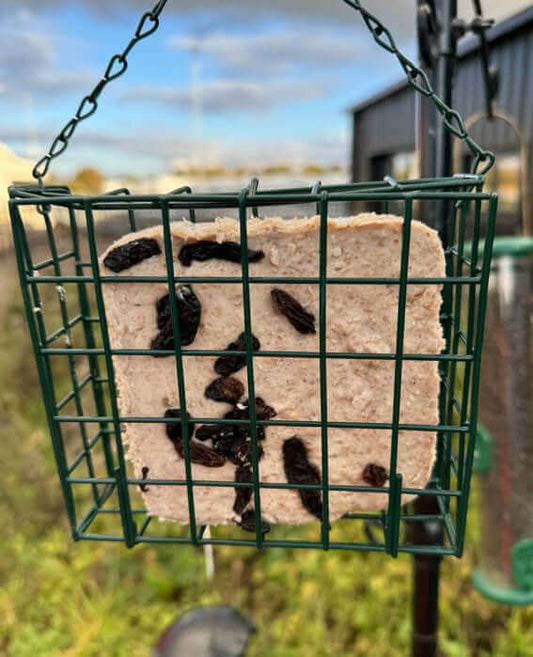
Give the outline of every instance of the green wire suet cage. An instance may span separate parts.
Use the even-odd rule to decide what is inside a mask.
[[[102,78],[33,169],[37,184],[11,186],[9,205],[22,292],[57,466],[73,538],[124,542],[129,547],[139,543],[161,543],[310,548],[383,551],[395,557],[399,552],[462,555],[475,444],[481,350],[497,198],[483,191],[484,175],[494,163],[493,154],[480,148],[467,133],[461,116],[436,96],[426,74],[398,50],[390,31],[357,0],[343,0],[361,15],[377,44],[398,58],[412,88],[432,101],[449,131],[467,144],[474,156],[472,174],[398,182],[389,177],[383,181],[327,186],[317,182],[307,187],[262,191],[255,180],[237,193],[194,193],[188,186],[159,195],[133,195],[125,188],[95,196],[73,195],[68,187],[43,184],[50,163],[65,150],[79,123],[95,113],[100,95],[108,83],[126,72],[130,49],[157,29],[166,0],[161,0],[152,11],[144,14],[131,41],[123,52],[113,56]],[[294,426],[313,426],[322,434],[322,484],[261,483],[257,455],[257,433],[259,426],[280,423],[280,419],[259,420],[251,410],[249,422],[254,455],[252,483],[194,480],[185,440],[186,477],[181,480],[141,480],[131,475],[121,436],[122,423],[172,421],[161,417],[122,417],[119,410],[113,360],[123,355],[145,355],[149,350],[116,350],[110,346],[103,287],[122,278],[100,273],[97,256],[110,244],[110,224],[115,235],[156,224],[162,226],[167,276],[128,276],[128,283],[167,283],[175,319],[177,314],[175,283],[210,282],[210,277],[177,277],[174,273],[170,222],[186,215],[192,222],[232,214],[240,221],[242,255],[247,253],[247,218],[264,215],[271,208],[299,215],[302,211],[320,215],[320,267],[313,281],[320,289],[319,348],[316,352],[276,352],[269,355],[318,359],[320,370],[321,421],[298,420]],[[331,358],[370,358],[366,353],[337,354],[326,351],[327,286],[338,283],[354,285],[398,285],[396,348],[389,353],[371,354],[372,359],[391,361],[394,365],[393,412],[389,422],[327,422],[326,371]],[[197,486],[252,486],[257,514],[263,489],[320,489],[324,500],[322,520],[314,539],[302,528],[282,526],[263,536],[258,521],[251,539],[237,528],[217,527],[212,534],[196,522],[193,507]],[[401,268],[398,278],[333,278],[326,275],[327,217],[340,210],[353,212],[371,207],[387,213],[390,209],[403,216]],[[378,428],[390,433],[390,484],[386,489],[328,484],[327,430],[335,427]],[[447,348],[440,354],[402,353],[406,294],[411,284],[439,285],[443,287],[442,324]],[[439,425],[405,425],[400,422],[403,363],[409,360],[438,361],[441,378]],[[445,218],[440,231],[446,254],[446,277],[414,279],[408,276],[411,221],[437,214]],[[406,429],[437,434],[437,453],[431,485],[423,489],[404,488],[397,462],[399,432]],[[191,523],[186,526],[161,522],[148,516],[139,500],[138,487],[186,486]],[[388,505],[382,512],[351,514],[330,526],[327,501],[330,491],[387,493]],[[251,354],[250,284],[278,281],[255,279],[248,270],[247,257],[241,257],[241,275],[223,281],[243,286],[245,350],[236,353],[245,356],[249,373],[258,354]],[[413,524],[430,520],[442,522],[444,539],[440,544],[424,545],[413,542]],[[183,360],[189,355],[220,355],[229,352],[184,350],[176,339],[175,354],[180,406],[186,408]],[[439,513],[430,516],[401,505],[401,494],[436,495]],[[36,239],[42,232],[34,230],[36,215],[45,236],[44,245]],[[182,415],[183,435],[188,436],[186,416]],[[476,247],[483,237],[484,250]],[[285,282],[304,282],[296,277]],[[104,212],[108,221],[98,221]]]

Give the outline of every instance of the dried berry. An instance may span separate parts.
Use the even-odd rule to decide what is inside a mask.
[[[179,421],[177,422],[166,423],[166,432],[169,439],[174,443],[182,441],[182,434],[181,413],[181,409],[168,409],[165,413],[164,418],[175,418]],[[193,436],[195,427],[194,423],[188,420],[188,426],[189,440]],[[191,417],[187,412],[187,418]]]
[[[244,531],[256,532],[256,515],[254,509],[250,509],[243,513],[239,525]],[[261,519],[260,524],[260,532],[264,535],[270,531],[270,527],[269,523]]]
[[[276,416],[276,411],[271,407],[260,397],[256,397],[255,402],[256,418],[260,420],[267,420]],[[249,419],[249,400],[245,400],[236,404],[232,410],[226,413],[225,417],[231,419],[231,418],[242,419]]]
[[[239,466],[244,465],[251,465],[253,458],[253,451],[251,441],[244,441],[234,448],[232,455],[228,459],[232,463]],[[263,457],[264,451],[262,447],[258,445],[257,451],[258,459],[259,460]]]
[[[243,513],[246,507],[250,503],[253,492],[252,486],[248,487],[236,487],[235,490],[236,493],[235,500],[233,507],[234,512],[240,515]],[[248,466],[241,466],[236,469],[235,476],[235,483],[252,483],[253,479],[252,469]]]
[[[142,480],[146,480],[147,476],[149,472],[149,467],[145,466],[143,466],[141,470],[142,476]],[[149,490],[148,486],[145,484],[140,484],[139,487],[142,492],[145,492]]]
[[[157,240],[150,238],[139,238],[117,247],[109,252],[103,262],[106,267],[116,273],[127,269],[152,256],[161,254],[161,250]]]
[[[228,376],[238,371],[244,367],[246,363],[246,355],[229,355],[227,356],[220,356],[216,361],[214,367],[215,371],[222,376]],[[237,340],[231,343],[226,347],[225,351],[245,351],[246,347],[245,338],[245,334],[241,333]],[[252,335],[252,350],[257,352],[260,348],[260,343],[258,339]]]
[[[183,245],[178,257],[183,266],[190,266],[193,260],[204,262],[211,259],[220,259],[237,263],[241,263],[241,247],[239,243],[229,241],[220,243],[206,240],[202,240],[194,243]],[[254,263],[264,258],[264,252],[261,250],[254,250],[248,249],[248,261]]]
[[[181,286],[176,289],[176,297],[179,321],[180,339],[180,343],[183,347],[192,343],[196,335],[200,321],[201,313],[201,306],[200,302],[192,290],[190,286]],[[168,294],[157,301],[156,305],[158,334],[151,343],[151,348],[155,350],[174,350],[174,339],[169,295]]]
[[[308,460],[307,448],[302,440],[295,436],[283,442],[283,456],[284,468],[288,483],[293,484],[311,484],[318,485],[322,482],[318,468]],[[322,499],[321,492],[317,490],[300,489],[298,492],[303,506],[309,513],[320,519],[322,518]]]
[[[249,401],[245,400],[236,404],[233,408],[224,415],[225,419],[233,419],[250,420],[249,407]],[[276,416],[276,412],[271,406],[267,405],[261,397],[256,397],[256,420],[268,420]],[[244,436],[251,436],[251,424],[235,424],[235,432]],[[257,438],[260,441],[265,439],[265,427],[257,424]]]
[[[201,425],[196,432],[196,438],[201,441],[212,440],[213,450],[227,458],[230,462],[237,466],[251,464],[253,453],[249,432],[249,428],[243,425]],[[258,444],[258,459],[262,458],[264,452],[261,446]],[[258,439],[261,440],[261,435],[265,436],[263,431],[262,435],[258,427]]]
[[[253,457],[253,452],[252,445],[250,441],[245,441],[238,446],[235,450],[233,456],[232,454],[231,462],[237,465],[247,465],[251,464]],[[258,459],[259,460],[263,457],[264,451],[262,447],[258,445],[257,451]]]
[[[226,461],[225,457],[217,453],[212,449],[196,441],[191,440],[194,433],[195,426],[193,422],[188,421],[189,445],[189,450],[191,462],[210,467],[220,467],[224,465]],[[181,458],[185,459],[185,453],[183,441],[181,421],[174,423],[166,423],[166,429],[168,438],[172,441],[177,452]],[[181,413],[180,409],[168,409],[165,413],[165,417],[172,417],[181,420]]]
[[[205,390],[205,396],[217,402],[224,402],[234,404],[238,402],[244,394],[244,386],[242,382],[231,376],[226,377],[220,377],[214,380]]]
[[[224,416],[225,419],[234,419],[249,420],[249,411],[248,402],[247,402],[237,404],[232,410],[227,412]],[[251,424],[236,424],[234,427],[235,434],[245,437],[251,436]],[[257,425],[256,430],[257,439],[260,441],[265,439],[265,429],[263,426]],[[260,419],[257,413],[255,418]]]
[[[201,443],[192,440],[189,444],[189,451],[191,463],[195,463],[207,467],[221,467],[226,464],[226,459],[223,455],[219,454],[212,449]],[[185,453],[183,441],[175,442],[175,448],[180,457],[185,460]]]
[[[234,425],[202,425],[197,429],[195,437],[201,441],[211,440],[215,442],[221,439],[230,437],[233,438],[234,429]]]
[[[236,450],[239,446],[244,440],[237,436],[237,438],[232,430],[231,434],[227,433],[222,436],[218,436],[213,442],[213,449],[218,453],[228,458],[232,457]]]
[[[233,435],[220,438],[213,442],[213,449],[218,453],[226,457],[232,463],[238,466],[251,464],[253,452],[250,439],[242,433],[235,431]],[[262,457],[264,452],[262,448],[258,445],[258,460]]]
[[[255,397],[256,405],[256,415],[257,419],[264,420],[268,420],[276,416],[277,414],[274,408],[266,404],[264,400],[260,397]],[[248,403],[246,400],[246,404]]]
[[[363,480],[370,485],[376,487],[381,487],[385,484],[389,477],[386,469],[379,465],[370,463],[365,466],[362,475]]]
[[[276,307],[282,314],[286,316],[289,321],[297,331],[303,334],[316,334],[315,321],[315,316],[311,313],[305,310],[301,304],[296,299],[286,292],[280,289],[276,288],[270,292]]]

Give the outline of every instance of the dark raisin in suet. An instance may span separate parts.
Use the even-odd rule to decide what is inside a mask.
[[[181,249],[178,258],[182,265],[189,267],[194,260],[202,262],[212,259],[220,259],[237,263],[241,263],[241,247],[238,243],[229,241],[220,243],[206,240],[202,240],[197,242],[184,245]],[[252,263],[257,262],[265,257],[263,250],[254,250],[248,249],[248,261]]]
[[[179,421],[165,424],[166,432],[169,439],[174,443],[182,441],[183,435],[182,437],[181,409],[168,409],[165,413],[164,418],[175,418]],[[195,426],[194,422],[188,421],[188,427],[189,439],[191,438],[194,432]],[[187,412],[187,418],[191,417]]]
[[[237,263],[241,263],[241,245],[235,242],[226,241],[219,244],[214,257],[225,260]],[[247,254],[248,262],[255,263],[263,259],[265,255],[263,251],[259,250],[248,249]]]
[[[379,465],[370,463],[365,466],[362,475],[363,480],[368,484],[374,487],[383,487],[387,481],[389,477],[386,469]]]
[[[155,255],[161,254],[161,250],[157,240],[150,238],[138,238],[115,248],[108,253],[103,262],[107,268],[116,273],[127,269]]]
[[[201,441],[212,440],[214,444],[219,440],[226,438],[233,438],[234,429],[234,425],[202,425],[196,430],[195,438]]]
[[[233,464],[238,466],[243,465],[249,465],[252,460],[253,450],[249,438],[242,432],[236,431],[232,434],[213,440],[213,450],[224,456]],[[261,459],[263,455],[263,449],[258,445],[258,459]]]
[[[253,455],[253,451],[251,443],[248,440],[237,445],[234,449],[232,453],[228,458],[229,461],[235,465],[242,466],[246,466],[252,464]],[[258,461],[264,456],[264,449],[259,445],[257,449]]]
[[[149,467],[145,466],[143,466],[141,470],[143,480],[146,480],[147,477],[149,472]],[[148,486],[145,484],[140,484],[139,487],[142,492],[145,492],[149,490]]]
[[[217,453],[212,449],[201,443],[191,440],[195,429],[195,424],[189,420],[188,424],[189,442],[189,450],[191,462],[210,467],[220,467],[224,465],[226,461],[225,457]],[[168,438],[172,441],[177,452],[181,458],[185,459],[181,420],[181,413],[180,409],[168,409],[165,413],[165,417],[170,417],[175,418],[180,421],[173,423],[166,423],[166,429]]]
[[[256,420],[268,420],[276,416],[277,412],[260,397],[255,397],[256,407]],[[237,419],[250,420],[249,405],[249,399],[235,405],[232,410],[228,411],[224,417],[227,419]],[[235,431],[244,435],[251,436],[251,425],[239,424],[235,424]],[[257,436],[258,440],[265,440],[265,426],[257,425]]]
[[[189,444],[189,452],[191,463],[195,463],[207,467],[221,467],[226,464],[226,459],[223,455],[219,454],[204,444],[192,440]],[[175,448],[180,457],[185,460],[186,458],[183,441],[175,442]]]
[[[217,373],[222,376],[228,376],[242,369],[246,364],[246,355],[229,355],[227,356],[220,356],[215,362],[214,368]],[[235,342],[230,343],[225,349],[227,351],[245,351],[246,347],[245,338],[245,334],[242,332]],[[252,350],[257,352],[260,348],[260,343],[258,339],[252,335]]]
[[[235,487],[235,501],[233,507],[234,512],[240,515],[243,513],[246,507],[250,502],[252,498],[253,490],[251,486],[245,487]],[[247,483],[251,484],[253,480],[252,469],[248,466],[240,466],[236,469],[235,476],[235,483]]]
[[[244,386],[242,382],[231,376],[221,377],[214,380],[205,390],[205,396],[217,402],[224,402],[234,404],[238,402],[244,394]]]
[[[239,526],[245,531],[256,533],[256,515],[254,509],[251,509],[243,512]],[[264,535],[270,531],[270,526],[268,522],[261,519],[260,524],[260,533]]]
[[[234,432],[231,432],[219,437],[213,441],[213,448],[216,452],[221,454],[228,458],[232,458],[232,456],[241,443],[244,442],[244,438],[239,437],[241,436],[236,436]]]
[[[252,452],[251,445],[252,444],[246,441],[243,441],[235,447],[234,451],[232,455],[232,463],[239,466],[246,466],[251,464]],[[262,449],[258,447],[258,458],[260,458],[262,454]]]
[[[178,258],[182,265],[186,266],[190,266],[193,260],[202,261],[206,261],[215,257],[214,254],[217,246],[217,242],[202,240],[197,242],[184,245],[180,250]]]
[[[302,440],[295,436],[283,442],[283,456],[284,468],[288,483],[293,484],[306,484],[321,485],[321,478],[318,468],[308,460],[307,448]],[[322,518],[322,496],[320,490],[299,489],[298,492],[303,506],[309,513],[320,519]]]
[[[193,342],[199,326],[201,315],[201,303],[190,286],[181,286],[176,289],[176,297],[181,346],[187,346]],[[157,301],[156,306],[158,334],[153,340],[150,347],[155,350],[174,350],[174,338],[169,295],[168,294]]]
[[[264,420],[269,420],[277,415],[275,409],[270,406],[260,397],[255,397],[256,405],[256,415],[257,419]]]
[[[272,298],[276,307],[289,321],[296,330],[303,334],[312,334],[316,333],[315,322],[315,316],[311,313],[305,310],[303,306],[292,296],[288,293],[275,287],[271,292]]]
[[[248,403],[246,402],[235,405],[232,410],[228,411],[224,416],[225,419],[234,419],[249,420],[249,410]],[[234,430],[235,434],[244,437],[251,436],[251,424],[234,424]],[[265,427],[257,425],[256,430],[257,439],[260,441],[265,439]],[[257,415],[256,413],[256,418],[260,419]]]

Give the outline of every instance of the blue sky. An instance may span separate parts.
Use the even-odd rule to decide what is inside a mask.
[[[347,108],[400,77],[401,71],[391,56],[377,50],[356,13],[341,2],[325,3],[318,0],[243,0],[239,5],[211,0],[196,2],[192,12],[184,0],[170,0],[159,30],[132,51],[128,72],[104,91],[96,114],[79,126],[69,149],[52,168],[57,174],[66,176],[82,166],[96,166],[107,174],[145,176],[169,171],[179,163],[240,165],[252,162],[347,164],[350,127]],[[59,129],[73,114],[81,97],[97,83],[111,55],[122,50],[133,32],[143,8],[150,8],[153,0],[75,0],[27,0],[15,3],[0,0],[0,138],[18,153],[36,160]],[[402,47],[414,58],[414,0],[372,0],[367,4],[392,24]]]

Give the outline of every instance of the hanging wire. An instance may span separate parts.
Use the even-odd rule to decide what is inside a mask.
[[[466,129],[463,119],[457,111],[449,107],[434,91],[426,73],[404,54],[400,51],[391,33],[378,18],[366,9],[359,0],[341,0],[347,5],[359,12],[377,44],[382,48],[396,57],[405,73],[409,84],[413,89],[431,100],[442,117],[445,128],[451,133],[466,143],[475,157],[473,166],[472,173],[482,175],[486,174],[494,164],[495,158],[493,153],[480,147],[472,138]],[[485,163],[484,167],[480,169],[481,163]]]
[[[152,10],[143,14],[138,24],[134,35],[122,53],[113,55],[108,64],[103,76],[91,92],[82,99],[75,114],[62,129],[52,143],[47,154],[42,157],[33,168],[32,174],[42,187],[42,179],[47,173],[51,162],[65,151],[79,123],[87,119],[95,113],[98,107],[98,99],[108,83],[118,78],[125,73],[128,67],[128,55],[137,43],[151,35],[158,29],[160,22],[159,17],[168,0],[160,0]]]
[[[396,56],[407,77],[409,85],[418,92],[431,99],[438,111],[442,115],[444,125],[448,131],[466,143],[475,157],[472,172],[479,175],[485,175],[494,164],[495,157],[493,153],[480,147],[469,134],[459,113],[451,108],[435,93],[425,72],[399,50],[391,33],[384,25],[357,0],[341,0],[347,5],[359,12],[377,44],[383,49]],[[43,186],[42,179],[47,173],[51,162],[65,151],[79,123],[87,119],[95,113],[98,107],[98,99],[107,84],[124,74],[128,66],[128,55],[137,43],[151,35],[158,29],[160,22],[159,18],[168,0],[159,0],[155,7],[141,17],[134,35],[122,53],[113,55],[108,64],[103,77],[89,94],[83,98],[73,118],[66,124],[52,143],[47,154],[42,157],[33,168],[33,177]],[[480,169],[482,163],[486,164]]]

